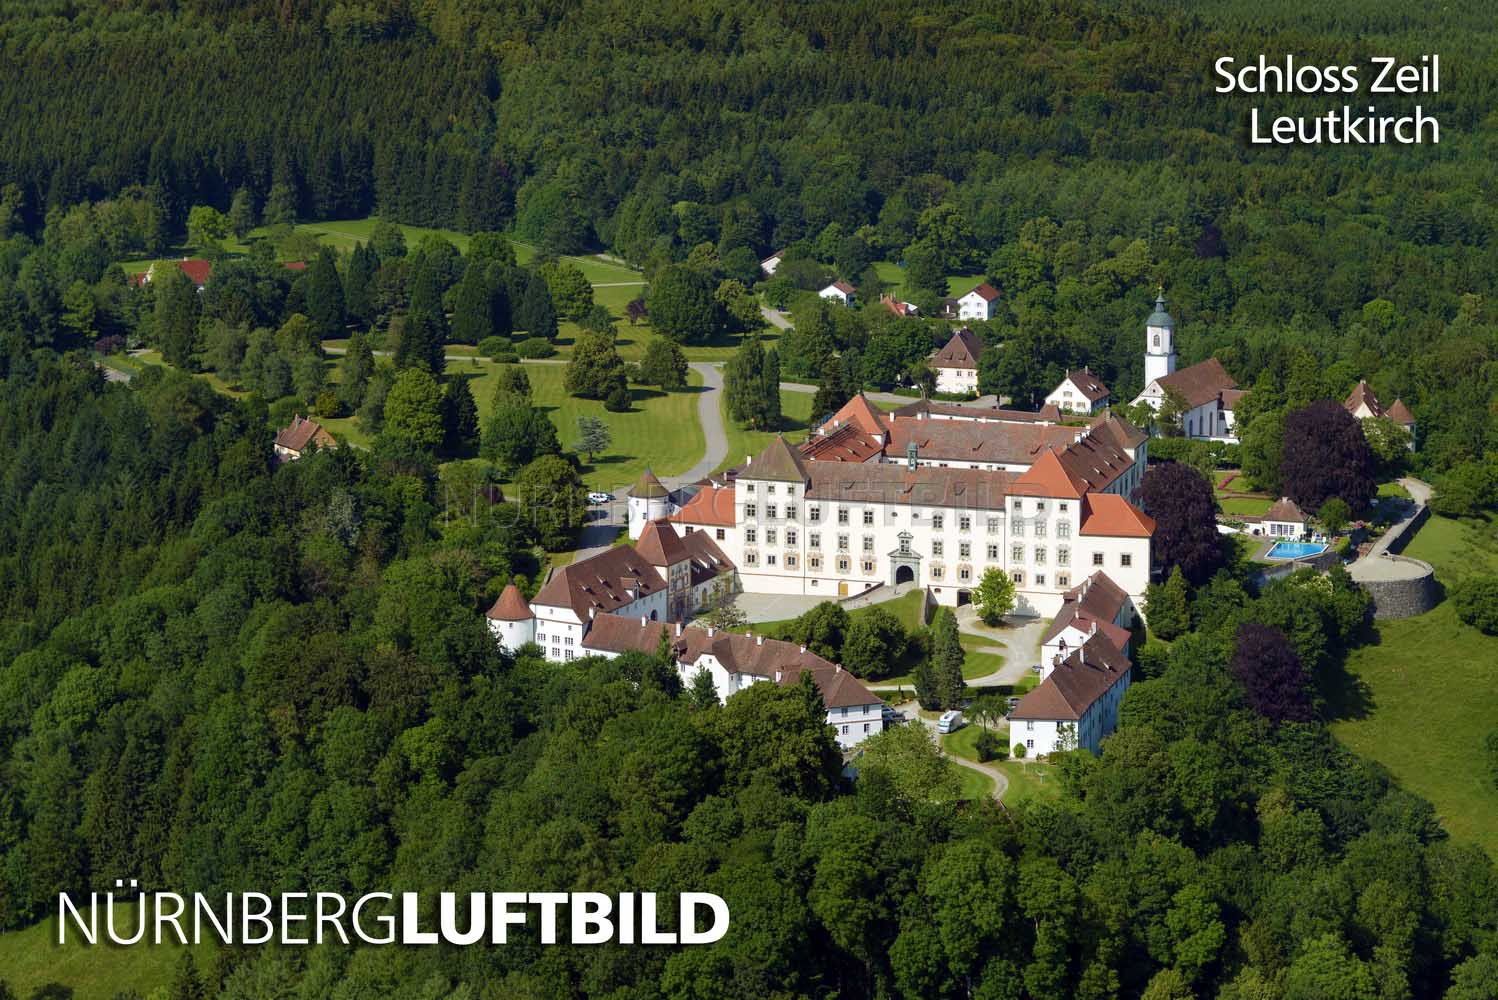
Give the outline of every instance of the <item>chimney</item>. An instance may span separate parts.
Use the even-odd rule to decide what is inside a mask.
[[[676,628],[675,633],[678,638],[682,635],[683,627],[682,622],[676,622]]]
[[[782,680],[783,674],[780,670],[776,670],[774,676],[775,683],[779,684]]]
[[[716,629],[712,626],[708,626],[707,631],[707,636],[710,638],[714,636]]]
[[[647,616],[642,615],[640,619],[640,623],[642,628],[646,627],[648,623],[648,619]]]
[[[799,647],[800,654],[804,654],[807,652],[807,648],[804,644]]]
[[[589,609],[589,614],[590,622],[596,618],[597,610],[596,606]]]
[[[835,664],[835,673],[840,674],[842,669],[840,663]]]
[[[759,635],[755,636],[757,646],[762,646],[764,639],[763,633]]]

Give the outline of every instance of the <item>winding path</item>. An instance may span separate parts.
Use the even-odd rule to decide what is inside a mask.
[[[994,790],[990,797],[997,802],[1001,801],[1008,788],[1008,777],[996,768],[975,762],[948,752],[941,744],[940,737],[936,730],[937,722],[920,716],[917,703],[910,702],[896,707],[908,720],[920,723],[926,727],[938,748],[947,759],[966,769],[986,775],[994,781]]]

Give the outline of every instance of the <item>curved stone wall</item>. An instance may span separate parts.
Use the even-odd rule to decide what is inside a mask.
[[[1438,596],[1433,567],[1424,561],[1405,556],[1388,555],[1360,561],[1349,567],[1352,578],[1371,595],[1375,619],[1395,619],[1412,617],[1433,610],[1438,600]]]

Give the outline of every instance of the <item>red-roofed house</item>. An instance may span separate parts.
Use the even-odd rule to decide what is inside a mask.
[[[1060,384],[1045,397],[1045,402],[1056,405],[1061,411],[1093,415],[1108,406],[1111,392],[1088,368],[1076,372],[1068,371]]]
[[[962,328],[954,333],[948,343],[937,352],[928,363],[936,378],[935,390],[940,393],[973,394],[977,392],[979,359],[983,349],[982,341],[970,329]]]
[[[856,289],[846,281],[838,280],[822,289],[818,294],[821,298],[833,301],[845,306],[853,305]]]
[[[978,285],[967,293],[957,298],[958,318],[966,320],[991,320],[997,313],[1000,292],[985,282]]]
[[[1131,662],[1100,628],[1093,628],[1081,645],[1056,662],[1043,665],[1042,682],[1024,696],[1009,716],[1010,741],[1024,744],[1028,756],[1042,756],[1059,751],[1080,749],[1098,752],[1102,740],[1116,729],[1119,705],[1130,683]]]
[[[196,258],[184,258],[175,262],[176,266],[200,291],[207,282],[212,273],[212,263],[206,259]],[[161,262],[154,262],[146,271],[128,276],[129,284],[139,288],[152,281]]]
[[[336,449],[338,444],[331,434],[319,424],[310,418],[304,418],[297,414],[289,425],[278,432],[274,442],[274,451],[277,461],[284,462],[298,460],[312,447],[328,450]]]

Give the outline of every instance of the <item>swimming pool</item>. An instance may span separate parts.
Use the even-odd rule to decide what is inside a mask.
[[[1290,560],[1304,558],[1320,554],[1328,548],[1326,544],[1282,541],[1274,544],[1266,554],[1266,558],[1273,559]]]

